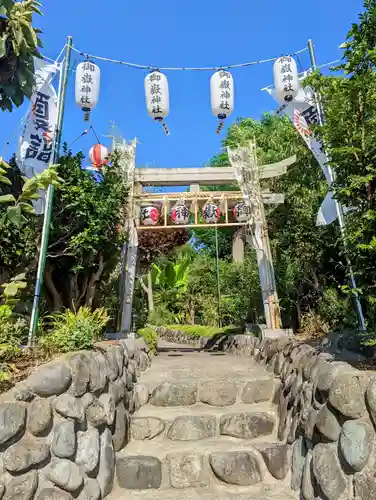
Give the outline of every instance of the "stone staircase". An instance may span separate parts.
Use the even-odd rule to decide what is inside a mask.
[[[206,352],[172,344],[160,342],[161,353],[153,360],[152,367],[143,374],[137,387],[138,401],[141,406],[130,421],[131,437],[129,444],[117,454],[115,485],[109,499],[129,499],[234,499],[290,500],[298,497],[288,488],[290,464],[289,447],[279,442],[277,437],[278,419],[276,409],[276,383],[272,375],[252,359],[213,352]]]

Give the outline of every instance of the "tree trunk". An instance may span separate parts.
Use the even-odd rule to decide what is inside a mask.
[[[153,289],[152,285],[152,281],[151,270],[149,270],[147,275],[148,283],[147,291],[149,308],[149,312],[155,311],[154,310]]]
[[[143,290],[146,294],[148,298],[148,308],[149,312],[155,311],[154,310],[153,289],[152,284],[152,280],[151,271],[149,270],[147,274],[148,285],[146,286],[143,280],[141,273],[140,272],[138,276],[140,284]]]
[[[46,287],[52,298],[52,303],[53,311],[60,311],[63,305],[61,296],[57,290],[53,281],[52,274],[53,269],[48,259],[46,263],[44,278]]]
[[[97,284],[103,272],[104,268],[104,261],[103,256],[100,252],[99,257],[98,268],[97,270],[91,277],[87,288],[85,300],[85,306],[91,308],[93,303],[95,293]]]

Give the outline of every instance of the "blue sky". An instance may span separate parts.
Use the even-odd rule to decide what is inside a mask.
[[[43,29],[44,53],[50,57],[56,57],[64,44],[67,35],[72,35],[76,47],[85,52],[132,62],[161,66],[217,66],[262,59],[293,52],[304,47],[309,37],[314,39],[319,65],[341,57],[340,44],[362,8],[363,0],[316,0],[312,2],[273,0],[266,1],[238,0],[229,1],[221,0],[141,0],[130,2],[122,0],[103,1],[99,0],[46,0],[44,7],[45,16],[34,23]],[[138,137],[137,164],[170,167],[201,166],[220,150],[220,137],[215,134],[217,122],[210,109],[209,81],[212,72],[166,72],[170,89],[170,116],[166,119],[172,134],[167,138],[161,129],[146,113],[143,80],[147,72],[99,62],[102,72],[100,103],[93,113],[91,123],[104,143],[109,145],[109,140],[102,136],[109,132],[109,124],[112,119],[126,138]],[[228,122],[240,116],[259,118],[263,112],[274,109],[274,104],[269,96],[259,90],[272,82],[272,63],[232,71],[235,82],[235,110]],[[71,78],[68,90],[63,139],[70,143],[86,128],[82,114],[74,102],[74,78]],[[7,152],[7,158],[15,149],[21,119],[26,110],[24,106],[11,114],[0,113],[0,156],[6,151],[6,142],[12,140]],[[86,153],[95,141],[91,135],[76,143],[72,150],[82,150]],[[300,56],[301,67],[307,68],[309,61],[307,52]],[[72,63],[80,62],[80,55],[73,53]]]

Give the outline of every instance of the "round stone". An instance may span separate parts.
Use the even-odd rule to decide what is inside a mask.
[[[3,453],[3,464],[6,469],[11,472],[18,473],[26,471],[32,467],[38,465],[46,460],[49,456],[49,446],[42,440],[27,438],[25,438],[10,447]]]
[[[61,415],[66,418],[72,419],[78,422],[83,422],[85,418],[85,414],[84,407],[80,399],[73,396],[71,394],[65,393],[60,396],[56,399],[55,406],[55,410]]]
[[[152,405],[161,407],[168,406],[190,406],[197,402],[197,385],[193,382],[164,382],[155,389],[151,395],[150,402]]]
[[[68,458],[72,457],[76,450],[76,437],[74,425],[73,421],[63,421],[56,424],[54,428],[53,435],[53,439],[51,447],[53,454],[60,458]]]
[[[247,486],[259,483],[262,479],[262,473],[258,457],[251,451],[245,452],[218,452],[210,454],[210,464],[214,473],[218,479],[228,484],[242,486]]]
[[[271,434],[274,428],[275,422],[274,416],[267,413],[236,413],[222,416],[220,420],[220,434],[245,439],[252,439],[257,437]]]
[[[341,467],[337,451],[337,444],[328,444],[318,443],[313,449],[313,470],[316,480],[325,496],[329,500],[338,500],[344,494],[347,487],[347,481],[344,473]]]
[[[159,435],[164,431],[165,427],[164,421],[158,418],[152,417],[133,417],[131,421],[131,428],[132,438],[136,440],[149,440]]]
[[[262,444],[260,445],[256,445],[256,447],[261,454],[269,471],[275,479],[281,480],[287,476],[289,469],[289,447],[284,444]]]
[[[215,436],[216,435],[217,425],[216,418],[209,416],[199,416],[189,415],[187,416],[182,416],[175,419],[168,430],[167,437],[172,440],[185,441],[192,441],[199,440]]]
[[[47,431],[48,431],[52,422],[52,413],[51,404],[48,399],[38,399],[31,402],[29,406],[28,411],[27,428],[33,435],[38,436],[43,435]]]
[[[71,381],[71,371],[68,363],[57,362],[52,362],[45,365],[36,370],[27,380],[27,386],[36,394],[42,397],[47,397],[64,393],[70,385]]]
[[[35,471],[31,471],[27,473],[16,477],[15,477],[7,484],[5,494],[2,500],[32,500],[37,489],[38,483],[38,473]]]
[[[50,463],[46,469],[46,477],[57,486],[67,491],[72,492],[76,491],[81,487],[83,482],[83,478],[82,474],[76,464],[68,460],[60,459],[53,459]]]
[[[23,430],[25,425],[26,415],[26,411],[25,407],[21,404],[17,403],[2,403],[0,406],[0,445],[4,444],[12,438],[19,434]]]
[[[361,376],[354,374],[341,374],[333,382],[330,390],[329,401],[333,407],[345,416],[354,419],[362,417],[366,412],[364,392]]]
[[[344,423],[340,437],[340,449],[343,456],[346,461],[356,472],[360,472],[366,465],[372,452],[374,444],[374,433],[372,428],[367,424],[363,422],[349,420]]]
[[[229,406],[234,404],[236,400],[237,394],[237,388],[234,382],[224,382],[208,381],[201,385],[199,393],[200,401],[207,404],[214,406]]]
[[[76,464],[83,468],[86,473],[91,473],[95,469],[98,464],[99,458],[99,431],[95,428],[89,428],[86,432],[80,431],[77,434],[77,445]]]
[[[252,404],[271,400],[274,392],[274,379],[267,379],[265,380],[256,380],[248,382],[244,388],[242,395],[242,402],[248,404]]]
[[[166,460],[170,476],[170,483],[173,488],[198,488],[206,486],[209,484],[209,478],[205,472],[203,456],[195,453],[176,453],[174,454],[167,455]]]
[[[326,438],[331,441],[337,441],[339,437],[341,431],[341,427],[335,414],[325,405],[319,411],[316,418],[316,427],[321,433]]]

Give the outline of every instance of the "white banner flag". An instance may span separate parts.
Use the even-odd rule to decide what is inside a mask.
[[[308,126],[319,123],[319,117],[317,107],[312,89],[307,88],[301,88],[297,96],[290,103],[282,103],[278,98],[274,89],[268,88],[265,90],[281,105],[280,112],[287,115],[296,129],[304,140],[319,164],[330,187],[332,182],[328,169],[328,158],[323,149],[322,143],[313,133]],[[320,226],[329,224],[335,221],[338,215],[337,213],[336,204],[331,191],[329,191],[320,208],[316,221],[316,225]]]
[[[26,177],[30,178],[37,174],[41,173],[48,167],[52,160],[57,120],[57,98],[55,90],[51,82],[58,68],[56,64],[48,64],[39,59],[35,59],[36,84],[34,92],[31,98],[31,107],[24,120],[24,124],[20,140],[19,149],[17,157],[18,165]],[[40,198],[34,205],[37,213],[41,214],[44,210],[44,199]]]

